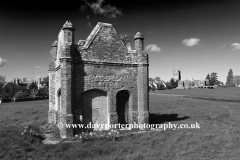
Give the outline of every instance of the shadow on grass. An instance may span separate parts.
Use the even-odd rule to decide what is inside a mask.
[[[191,117],[186,116],[182,117],[178,117],[178,114],[162,114],[150,113],[149,118],[150,125],[151,124],[159,124],[167,122],[178,121],[184,120],[189,118]]]

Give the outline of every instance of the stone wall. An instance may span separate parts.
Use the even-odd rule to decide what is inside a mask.
[[[137,66],[131,66],[127,67],[123,66],[106,65],[94,64],[82,64],[75,67],[76,69],[74,73],[81,73],[74,76],[76,76],[74,81],[75,85],[73,91],[76,95],[73,103],[75,104],[75,114],[77,114],[76,119],[82,114],[81,103],[82,99],[81,98],[81,94],[85,91],[93,89],[97,89],[105,91],[109,94],[109,112],[112,117],[110,119],[112,123],[117,123],[116,119],[116,94],[121,90],[126,90],[130,92],[130,99],[135,98],[134,104],[131,99],[131,106],[130,111],[138,112],[137,93],[137,77],[138,73]],[[133,98],[132,95],[136,95]],[[135,120],[136,124],[138,122]]]

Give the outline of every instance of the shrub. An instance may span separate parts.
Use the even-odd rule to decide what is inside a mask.
[[[38,92],[38,89],[34,88],[30,90],[30,95],[31,97],[35,97]]]
[[[24,129],[24,131],[20,134],[24,135],[37,138],[41,140],[44,140],[44,137],[40,131],[40,129],[31,125],[27,125],[29,126],[25,126]]]
[[[41,142],[45,139],[43,135],[40,131],[40,129],[31,125],[26,126],[24,127],[24,131],[22,132],[21,133],[23,140],[28,144],[32,144],[38,146],[43,143]],[[29,152],[31,149],[31,147],[29,148],[24,147],[26,148],[24,149],[28,149],[26,151]],[[30,149],[29,151],[28,150],[29,149]]]
[[[37,93],[38,96],[43,95],[49,94],[49,89],[46,87],[42,87],[44,88],[39,88],[38,92]]]
[[[166,82],[166,88],[169,89],[173,89],[173,88],[170,82]]]
[[[160,86],[159,90],[165,90],[166,89],[164,85],[162,84],[160,84]]]
[[[18,92],[13,96],[16,98],[24,98],[26,95],[27,94],[21,91],[20,91]]]
[[[233,83],[231,83],[225,86],[229,87],[235,87],[237,86]]]
[[[92,141],[98,139],[105,140],[103,139],[108,140],[114,141],[117,140],[119,136],[119,132],[116,130],[111,130],[109,131],[102,131],[86,132],[82,132],[81,134],[77,134],[75,135],[75,139],[80,140],[84,143],[85,142],[87,142]]]
[[[44,88],[40,88],[37,93],[36,96],[40,96],[44,98],[48,98],[49,94],[49,89],[46,87],[42,87]]]

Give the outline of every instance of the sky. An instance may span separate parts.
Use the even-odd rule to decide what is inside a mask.
[[[7,81],[17,78],[21,78],[36,79],[48,76],[48,64],[51,57],[50,51],[52,43],[57,39],[59,31],[67,20],[71,21],[76,29],[75,34],[75,44],[80,40],[86,40],[92,30],[98,22],[111,23],[118,33],[129,33],[134,35],[138,32],[142,33],[144,37],[144,46],[149,55],[149,77],[154,78],[158,76],[165,81],[169,81],[173,76],[173,69],[177,68],[181,70],[182,80],[191,80],[192,78],[196,80],[205,79],[208,73],[216,72],[220,81],[226,82],[226,77],[231,67],[234,75],[240,75],[240,0],[131,0],[70,0],[66,1],[56,0],[43,0],[39,1],[21,0],[1,0],[0,9],[0,75],[5,75]],[[134,45],[131,41],[131,48],[134,49]]]

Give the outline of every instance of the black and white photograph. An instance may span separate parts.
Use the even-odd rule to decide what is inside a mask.
[[[240,160],[240,0],[61,0],[1,0],[0,5],[0,160],[147,160]]]

